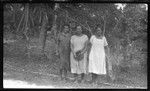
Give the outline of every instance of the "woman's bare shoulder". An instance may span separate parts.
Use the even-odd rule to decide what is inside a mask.
[[[105,35],[104,37],[103,35],[103,39],[106,39]]]
[[[89,37],[85,34],[83,34],[84,37]]]
[[[95,35],[93,35],[90,37],[91,39],[95,37]]]
[[[76,35],[72,35],[71,38],[77,37],[76,36]]]

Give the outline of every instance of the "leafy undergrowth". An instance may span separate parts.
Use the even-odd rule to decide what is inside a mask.
[[[74,82],[71,80],[63,81],[65,80],[60,80],[60,77],[59,76],[57,77],[52,76],[44,75],[44,72],[43,74],[39,74],[30,72],[19,71],[15,70],[12,69],[7,66],[7,67],[4,68],[4,79],[10,79],[24,81],[30,84],[36,84],[38,86],[49,86],[49,85],[53,86],[57,88],[146,88],[146,86],[141,86],[142,82],[139,82],[139,84],[135,84],[131,83],[128,81],[128,82],[123,79],[118,79],[116,82],[108,84],[108,85],[106,84],[102,84],[106,82],[106,79],[102,77],[100,77],[100,80],[101,84],[94,84],[84,83],[80,83]],[[135,81],[139,81],[137,78]]]
[[[127,86],[138,87],[147,87],[147,79],[145,74],[142,74],[134,71],[134,70],[127,73],[128,72],[121,73],[117,74],[116,80],[112,83],[109,83],[112,85],[100,84],[99,85],[93,84],[81,83],[79,84],[70,80],[66,81],[60,80],[59,73],[59,62],[57,57],[55,57],[53,53],[50,55],[48,56],[54,56],[52,57],[47,57],[46,55],[32,54],[31,54],[30,58],[26,55],[23,48],[23,41],[19,44],[18,45],[21,45],[20,48],[21,49],[20,51],[18,46],[17,48],[17,45],[15,42],[14,44],[16,44],[15,48],[13,44],[12,45],[7,45],[7,49],[4,46],[4,55],[3,59],[4,65],[4,70],[3,70],[5,74],[4,77],[4,79],[12,79],[26,81],[30,83],[35,83],[38,85],[47,85],[52,84],[56,87],[75,87],[84,88],[82,87],[91,88],[98,88],[96,87],[105,88],[126,88]],[[104,83],[108,82],[107,81],[107,79],[103,77],[99,77],[99,82]],[[49,76],[49,74],[53,74],[56,76]],[[69,73],[68,77],[70,76],[71,78],[72,74]],[[89,77],[91,76],[87,76],[87,79],[91,78]],[[114,86],[113,84],[119,84]],[[13,48],[12,49],[12,50],[9,49]],[[53,49],[52,47],[51,49]],[[15,71],[14,69],[15,67]],[[35,72],[37,73],[34,73]]]

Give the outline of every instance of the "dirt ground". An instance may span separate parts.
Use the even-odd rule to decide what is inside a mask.
[[[68,76],[68,80],[67,81],[63,80],[60,79],[59,74],[59,62],[55,56],[55,58],[49,57],[42,55],[31,55],[30,58],[27,56],[27,54],[22,53],[23,49],[19,51],[19,47],[18,46],[11,45],[6,44],[8,45],[4,45],[3,67],[3,80],[9,79],[25,81],[29,83],[30,84],[35,84],[41,86],[46,86],[51,85],[57,88],[109,88],[107,89],[112,88],[139,88],[144,89],[142,88],[147,88],[147,75],[145,74],[136,73],[132,75],[130,74],[119,74],[118,78],[113,82],[108,82],[106,78],[104,77],[99,77],[99,81],[97,85],[96,83],[90,84],[86,82],[80,83],[78,83],[73,81],[74,78],[73,77],[71,73],[68,73],[67,78]],[[86,75],[85,81],[90,79],[90,75]],[[10,50],[12,46],[13,46],[17,49],[14,49]],[[51,56],[54,54],[48,54]],[[20,47],[23,48],[21,45]],[[22,44],[24,43],[19,43]],[[16,44],[15,42],[14,44]],[[9,48],[9,52],[8,50]]]

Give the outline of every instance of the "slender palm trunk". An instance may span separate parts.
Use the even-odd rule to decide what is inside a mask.
[[[47,15],[48,14],[44,13],[44,16],[42,20],[42,24],[39,38],[39,44],[41,51],[41,53],[44,53],[45,44],[46,40],[46,25],[48,21]]]

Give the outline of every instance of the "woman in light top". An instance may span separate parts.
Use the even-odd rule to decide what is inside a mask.
[[[70,61],[71,65],[71,73],[73,73],[76,78],[74,79],[77,80],[79,81],[77,82],[81,82],[83,80],[84,76],[84,74],[88,71],[86,70],[87,68],[86,69],[87,65],[86,67],[87,61],[87,48],[88,40],[88,36],[84,34],[82,34],[82,30],[81,26],[77,26],[77,33],[71,37],[71,52],[70,59],[71,63]],[[80,60],[76,59],[76,57],[78,57],[77,53],[80,52],[81,55],[83,55],[83,58]],[[82,79],[77,79],[80,77]]]
[[[103,33],[100,27],[97,26],[96,31],[96,33],[95,34],[91,36],[90,41],[91,45],[91,49],[89,55],[89,64],[88,69],[89,73],[92,73],[92,78],[91,82],[94,82],[96,79],[98,75],[106,75],[106,66],[105,55],[106,57],[105,52],[105,47],[108,51],[109,52],[108,44],[106,39],[104,35],[103,37]]]

